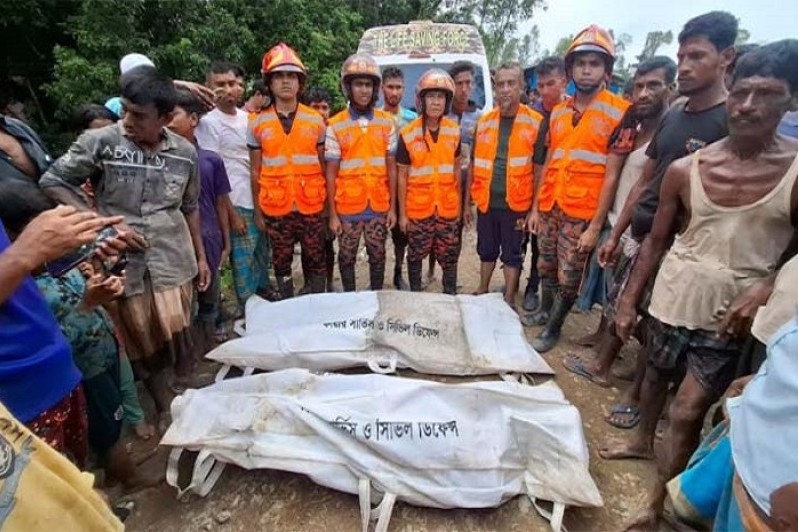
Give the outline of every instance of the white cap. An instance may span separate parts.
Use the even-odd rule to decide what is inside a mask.
[[[130,53],[123,57],[119,63],[121,74],[124,74],[136,67],[144,65],[154,67],[154,63],[145,55],[138,53]]]

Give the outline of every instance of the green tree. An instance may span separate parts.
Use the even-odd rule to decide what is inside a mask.
[[[337,95],[340,66],[346,56],[354,51],[363,28],[361,16],[344,3],[319,0],[140,0],[136,2],[117,2],[113,0],[80,0],[79,10],[69,20],[68,26],[74,45],[56,47],[55,78],[46,88],[47,94],[59,103],[55,116],[65,120],[76,105],[88,102],[100,102],[117,92],[118,61],[124,54],[135,51],[146,54],[166,73],[176,78],[202,80],[211,61],[224,60],[242,64],[250,78],[259,76],[261,59],[267,49],[281,40],[297,49],[310,73],[309,84],[321,84]]]
[[[637,57],[638,62],[642,62],[656,55],[657,50],[664,45],[671,44],[673,40],[673,33],[669,30],[665,32],[657,30],[648,32],[643,49]]]
[[[515,48],[523,41],[517,35],[519,24],[532,18],[536,9],[545,9],[545,0],[453,0],[453,7],[447,14],[448,18],[458,21],[471,23],[478,27],[484,42],[488,61],[491,66],[495,66],[500,63],[503,55],[512,55],[504,51],[512,40],[517,38]]]
[[[559,39],[553,51],[549,55],[560,57],[564,57],[567,51],[567,50],[574,38],[574,34],[570,34]]]

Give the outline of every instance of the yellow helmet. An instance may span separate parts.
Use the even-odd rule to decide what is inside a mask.
[[[297,54],[291,47],[284,43],[280,42],[269,50],[264,56],[262,62],[262,69],[261,71],[264,76],[280,71],[287,72],[297,72],[303,79],[307,74],[307,70]]]
[[[377,101],[379,93],[379,88],[382,80],[379,67],[374,59],[370,55],[362,53],[357,53],[348,57],[343,64],[341,71],[341,84],[343,92],[347,99],[351,100],[349,84],[352,78],[361,77],[367,77],[372,79],[374,83],[374,87],[372,99],[372,105]]]
[[[593,24],[584,29],[577,34],[569,46],[565,55],[565,61],[568,71],[573,62],[573,54],[580,52],[595,52],[605,55],[607,59],[608,71],[611,72],[615,57],[615,47],[612,35],[605,29],[597,25]]]
[[[419,113],[423,113],[423,97],[424,93],[430,90],[439,90],[445,92],[447,101],[445,114],[449,113],[451,104],[455,90],[455,85],[453,80],[449,74],[442,69],[434,68],[423,73],[420,77],[416,86],[415,97],[416,108]]]

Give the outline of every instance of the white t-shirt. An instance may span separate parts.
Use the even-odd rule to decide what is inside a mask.
[[[254,209],[252,194],[250,176],[249,149],[247,145],[248,113],[238,108],[235,115],[231,115],[224,113],[217,108],[202,117],[195,131],[196,138],[201,148],[214,151],[222,157],[229,179],[231,187],[230,199],[235,206]]]
[[[649,143],[647,142],[629,154],[620,173],[616,194],[613,205],[607,215],[610,224],[614,226],[617,222],[622,210],[631,191],[641,175],[647,159],[646,153]]]

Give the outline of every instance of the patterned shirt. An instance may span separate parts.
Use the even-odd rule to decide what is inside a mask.
[[[85,132],[72,145],[67,153],[56,161],[40,180],[40,187],[65,187],[89,204],[79,187],[88,177],[94,185],[97,210],[104,215],[122,215],[126,224],[142,235],[147,241],[147,248],[141,252],[128,252],[125,295],[129,296],[143,293],[145,275],[149,274],[155,291],[178,287],[197,276],[197,264],[185,214],[189,214],[198,208],[200,188],[196,150],[193,145],[181,137],[165,129],[161,143],[154,151],[144,151],[126,137],[121,123]]]
[[[82,374],[84,380],[94,377],[105,371],[114,364],[119,355],[118,346],[115,338],[111,319],[101,306],[90,310],[79,309],[86,287],[84,279],[77,269],[73,269],[61,278],[55,278],[46,273],[35,277],[38,286],[56,319],[63,334],[71,345],[74,362]]]

